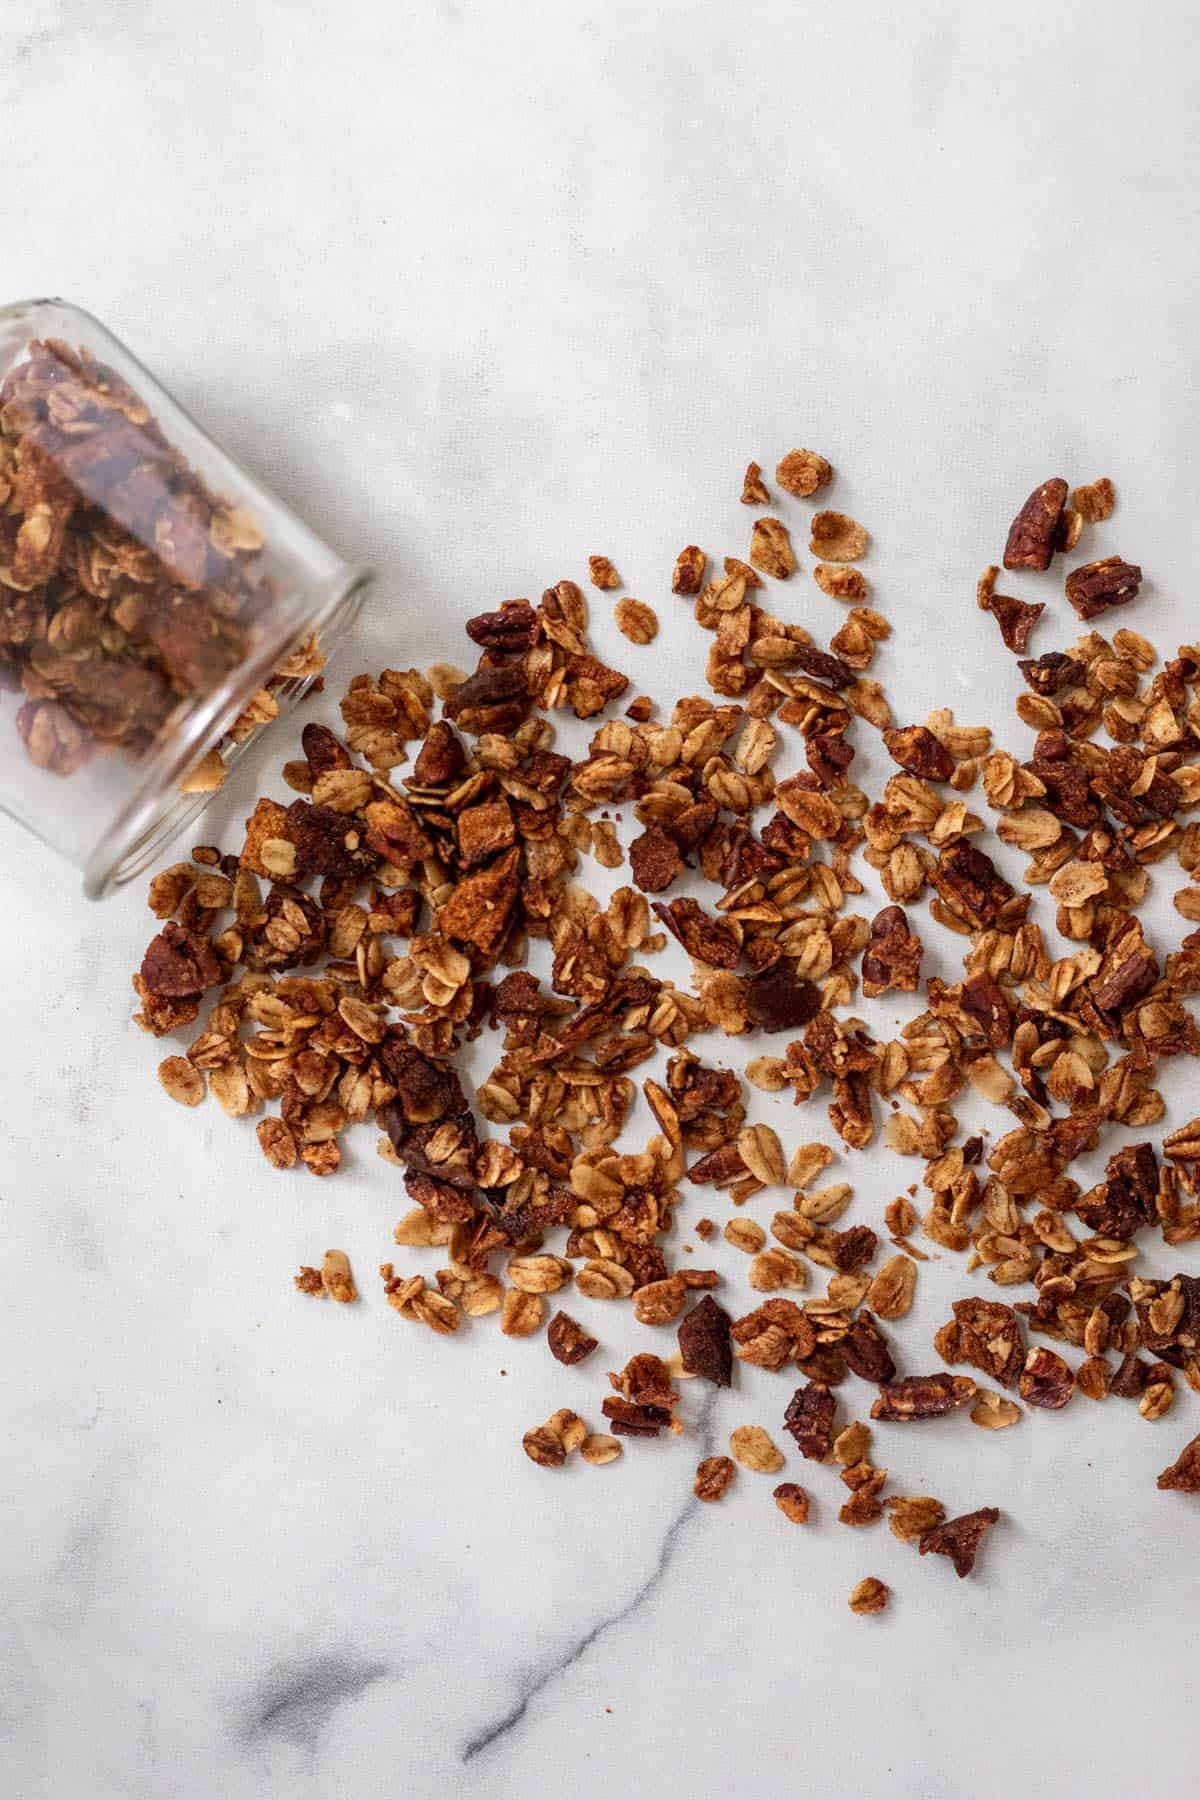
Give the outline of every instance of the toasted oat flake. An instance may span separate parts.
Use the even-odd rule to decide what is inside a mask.
[[[206,1084],[204,1074],[184,1057],[172,1056],[167,1058],[158,1067],[158,1078],[168,1096],[182,1105],[193,1107],[201,1103],[206,1095]]]
[[[756,1425],[736,1427],[730,1437],[730,1448],[736,1461],[755,1472],[772,1473],[784,1467],[784,1458],[764,1429]]]
[[[625,596],[615,605],[614,616],[619,629],[630,642],[639,645],[649,644],[656,637],[658,630],[658,618],[652,607],[641,601]]]
[[[865,529],[849,516],[839,512],[826,510],[815,514],[811,522],[810,551],[825,562],[845,564],[857,561],[865,554],[869,543],[869,536]]]

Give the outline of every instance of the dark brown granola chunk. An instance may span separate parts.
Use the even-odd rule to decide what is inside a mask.
[[[890,1382],[895,1377],[896,1365],[886,1338],[869,1311],[864,1310],[859,1312],[846,1334],[840,1341],[840,1348],[847,1364],[853,1373],[863,1379],[877,1384]]]
[[[1017,1378],[1024,1363],[1024,1345],[1018,1316],[1009,1305],[972,1296],[953,1303],[954,1323],[946,1328],[947,1338],[939,1333],[938,1349],[950,1362],[965,1361],[980,1369],[992,1379],[1009,1388]]]
[[[670,903],[656,902],[653,910],[688,952],[698,961],[713,967],[733,970],[740,960],[740,946],[732,929],[709,916],[691,897],[681,897]]]
[[[1006,541],[1003,563],[1006,570],[1025,569],[1043,571],[1049,568],[1054,551],[1060,518],[1067,499],[1068,485],[1062,477],[1054,477],[1042,483],[1025,501],[1012,523]]]
[[[651,825],[630,843],[628,855],[634,882],[643,892],[656,894],[665,891],[682,871],[684,865],[676,838],[659,826]]]
[[[560,1310],[552,1318],[547,1329],[547,1340],[550,1351],[557,1361],[565,1365],[571,1365],[581,1362],[597,1348],[598,1341],[587,1333],[582,1326],[568,1314]]]
[[[832,1448],[837,1399],[824,1383],[814,1380],[796,1390],[784,1414],[784,1428],[793,1438],[806,1460],[823,1461],[827,1459]]]
[[[750,978],[745,984],[743,992],[747,1016],[755,1026],[767,1033],[797,1030],[811,1020],[821,1008],[821,993],[816,984],[799,975],[792,963],[785,960]]]
[[[967,1405],[975,1398],[978,1390],[973,1379],[939,1372],[932,1375],[907,1377],[883,1383],[880,1390],[880,1395],[871,1408],[871,1419],[899,1422],[919,1420],[940,1416]]]
[[[893,989],[914,993],[918,987],[923,948],[920,939],[910,930],[906,913],[899,905],[892,905],[880,911],[872,922],[869,941],[863,955],[861,968],[863,992],[867,997],[877,997]]]
[[[688,1373],[705,1379],[720,1387],[731,1386],[733,1360],[730,1314],[708,1293],[677,1326],[677,1335],[682,1365]]]
[[[1029,1405],[1052,1410],[1060,1409],[1068,1403],[1074,1390],[1074,1375],[1069,1364],[1055,1352],[1042,1345],[1029,1350],[1018,1381],[1018,1390],[1021,1397]]]
[[[1081,619],[1090,620],[1112,607],[1127,604],[1137,597],[1142,579],[1141,567],[1127,563],[1115,555],[1078,567],[1067,576],[1065,590],[1067,599]]]
[[[1190,1493],[1200,1493],[1200,1434],[1185,1445],[1176,1461],[1161,1472],[1157,1479],[1156,1485],[1160,1490]]]
[[[959,1578],[964,1578],[972,1572],[979,1548],[988,1531],[999,1521],[999,1510],[994,1507],[984,1507],[942,1522],[923,1531],[918,1541],[920,1555],[935,1554],[949,1556]]]
[[[949,751],[935,735],[924,726],[915,725],[901,728],[885,729],[882,734],[884,743],[890,755],[904,769],[925,779],[948,781],[955,770],[954,760]]]
[[[163,930],[152,940],[143,957],[140,972],[142,981],[149,994],[161,999],[183,999],[195,997],[222,981],[224,975],[217,957],[208,938],[169,920]]]

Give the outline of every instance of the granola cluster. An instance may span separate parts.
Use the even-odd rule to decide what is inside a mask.
[[[217,690],[262,640],[264,622],[278,600],[258,527],[244,512],[214,496],[166,437],[141,398],[109,367],[57,340],[34,340],[0,385],[0,683],[24,695],[15,723],[32,762],[67,777],[99,751],[115,747],[139,757],[160,739],[183,701]],[[248,705],[231,733],[238,742],[277,713],[277,701],[265,688]],[[299,648],[276,680],[317,673],[322,662],[312,642]],[[214,751],[190,781],[194,790],[219,786],[221,761]]]
[[[798,567],[787,524],[758,517],[746,562],[684,547],[669,582],[710,638],[707,696],[679,697],[664,714],[591,650],[584,593],[570,580],[470,620],[476,667],[356,677],[342,703],[344,737],[311,723],[284,775],[294,800],[260,799],[232,856],[204,846],[151,883],[160,929],[134,979],[142,1027],[158,1036],[204,1021],[189,1049],[159,1071],[172,1097],[258,1116],[258,1140],[271,1166],[334,1173],[349,1126],[374,1119],[412,1206],[394,1230],[397,1245],[445,1251],[435,1277],[381,1268],[387,1300],[400,1315],[445,1335],[492,1311],[506,1336],[539,1335],[564,1367],[591,1357],[596,1338],[555,1299],[625,1300],[648,1331],[674,1331],[674,1353],[642,1352],[610,1376],[601,1437],[569,1408],[524,1435],[525,1452],[543,1467],[614,1459],[621,1438],[680,1433],[680,1381],[731,1386],[737,1362],[801,1378],[779,1419],[802,1459],[838,1468],[846,1527],[877,1525],[968,1575],[999,1511],[987,1505],[950,1518],[935,1497],[889,1493],[865,1418],[838,1418],[847,1383],[869,1385],[860,1411],[889,1430],[955,1414],[992,1431],[1083,1395],[1132,1397],[1150,1421],[1170,1409],[1178,1376],[1200,1390],[1200,1277],[1148,1278],[1134,1270],[1143,1231],[1177,1247],[1200,1235],[1200,1119],[1152,1141],[1115,1143],[1101,1181],[1086,1186],[1069,1171],[1116,1126],[1143,1132],[1164,1118],[1157,1067],[1200,1046],[1185,1000],[1200,988],[1200,931],[1162,954],[1136,918],[1156,862],[1200,866],[1200,827],[1185,820],[1200,799],[1200,647],[1185,647],[1161,669],[1149,643],[1126,628],[1033,658],[1024,655],[1044,605],[999,595],[991,568],[978,590],[1028,684],[1017,711],[1035,739],[1021,758],[943,709],[899,723],[870,668],[889,631],[856,567],[869,535],[847,515],[822,510],[808,521],[816,586],[850,608],[827,645],[767,608],[762,576],[789,581]],[[824,1109],[832,1137],[849,1157],[878,1139],[919,1173],[874,1223],[844,1221],[854,1199],[829,1143],[811,1136],[786,1149],[772,1126],[748,1122],[746,1083]],[[685,1182],[743,1207],[769,1193],[769,1225],[735,1210],[723,1234],[742,1253],[756,1304],[736,1317],[715,1296],[720,1276],[678,1255],[671,1236]],[[1012,523],[1004,566],[1042,574],[1114,505],[1107,480],[1074,491],[1057,478],[1039,486]],[[923,1237],[999,1289],[1033,1289],[1019,1301],[964,1294],[912,1373],[885,1328],[912,1308]],[[778,1475],[787,1459],[765,1426],[745,1423],[694,1472],[695,1496],[716,1503],[743,1469]],[[1133,599],[1139,572],[1109,556],[1069,572],[1065,597],[1084,616]],[[961,978],[926,976],[917,905],[963,942]],[[894,1036],[879,1036],[850,1007],[893,991],[920,995],[924,1009]],[[776,471],[784,492],[806,498],[833,479],[826,459],[797,450]],[[855,733],[875,732],[893,770],[876,796],[854,783]],[[965,797],[980,787],[1000,841],[1029,858],[1019,889],[982,845],[987,826]],[[460,1077],[459,1052],[488,1032],[499,1050],[471,1101]],[[710,1067],[689,1042],[709,1030],[746,1042],[739,1069]],[[588,890],[583,858],[616,869],[627,856],[631,878],[603,906]],[[556,749],[553,714],[597,722],[582,756]],[[688,989],[652,972],[669,934],[693,961]],[[1159,1479],[1162,1488],[1200,1489],[1197,1439]],[[957,1098],[1001,1108],[1000,1135],[965,1128]],[[787,1480],[773,1494],[789,1522],[809,1520],[810,1495]],[[889,901],[871,917],[849,908],[865,891],[858,854]],[[639,1150],[615,1147],[638,1118],[638,1086],[654,1127]],[[873,1576],[855,1590],[855,1611],[881,1611],[889,1590]],[[609,559],[591,558],[591,582],[603,592],[621,585]],[[742,500],[771,504],[759,464],[750,464]],[[1032,914],[1038,887],[1054,901],[1054,940]],[[774,767],[785,737],[802,753],[791,774]],[[310,1292],[330,1292],[329,1272],[301,1271]],[[1198,887],[1182,887],[1179,912],[1196,919]],[[612,815],[633,821],[626,853]]]

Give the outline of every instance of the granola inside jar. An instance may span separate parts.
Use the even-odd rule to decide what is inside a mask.
[[[86,893],[99,898],[143,869],[206,803],[246,744],[307,691],[360,605],[370,578],[344,561],[216,445],[96,319],[61,301],[32,301],[0,309],[0,806],[82,868]]]

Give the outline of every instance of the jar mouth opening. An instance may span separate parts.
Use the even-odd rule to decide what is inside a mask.
[[[271,641],[253,658],[238,667],[235,680],[216,691],[146,763],[139,784],[88,859],[84,871],[84,893],[90,899],[101,900],[144,871],[193,819],[202,813],[219,789],[194,794],[181,792],[180,785],[190,769],[226,734],[254,692],[265,683],[293,645],[314,633],[326,658],[357,616],[373,577],[369,571],[348,569],[337,575],[298,631],[293,628],[286,642]],[[271,690],[283,718],[310,690],[320,675],[314,674],[282,681]],[[245,740],[221,749],[226,773],[271,729],[268,725]]]

